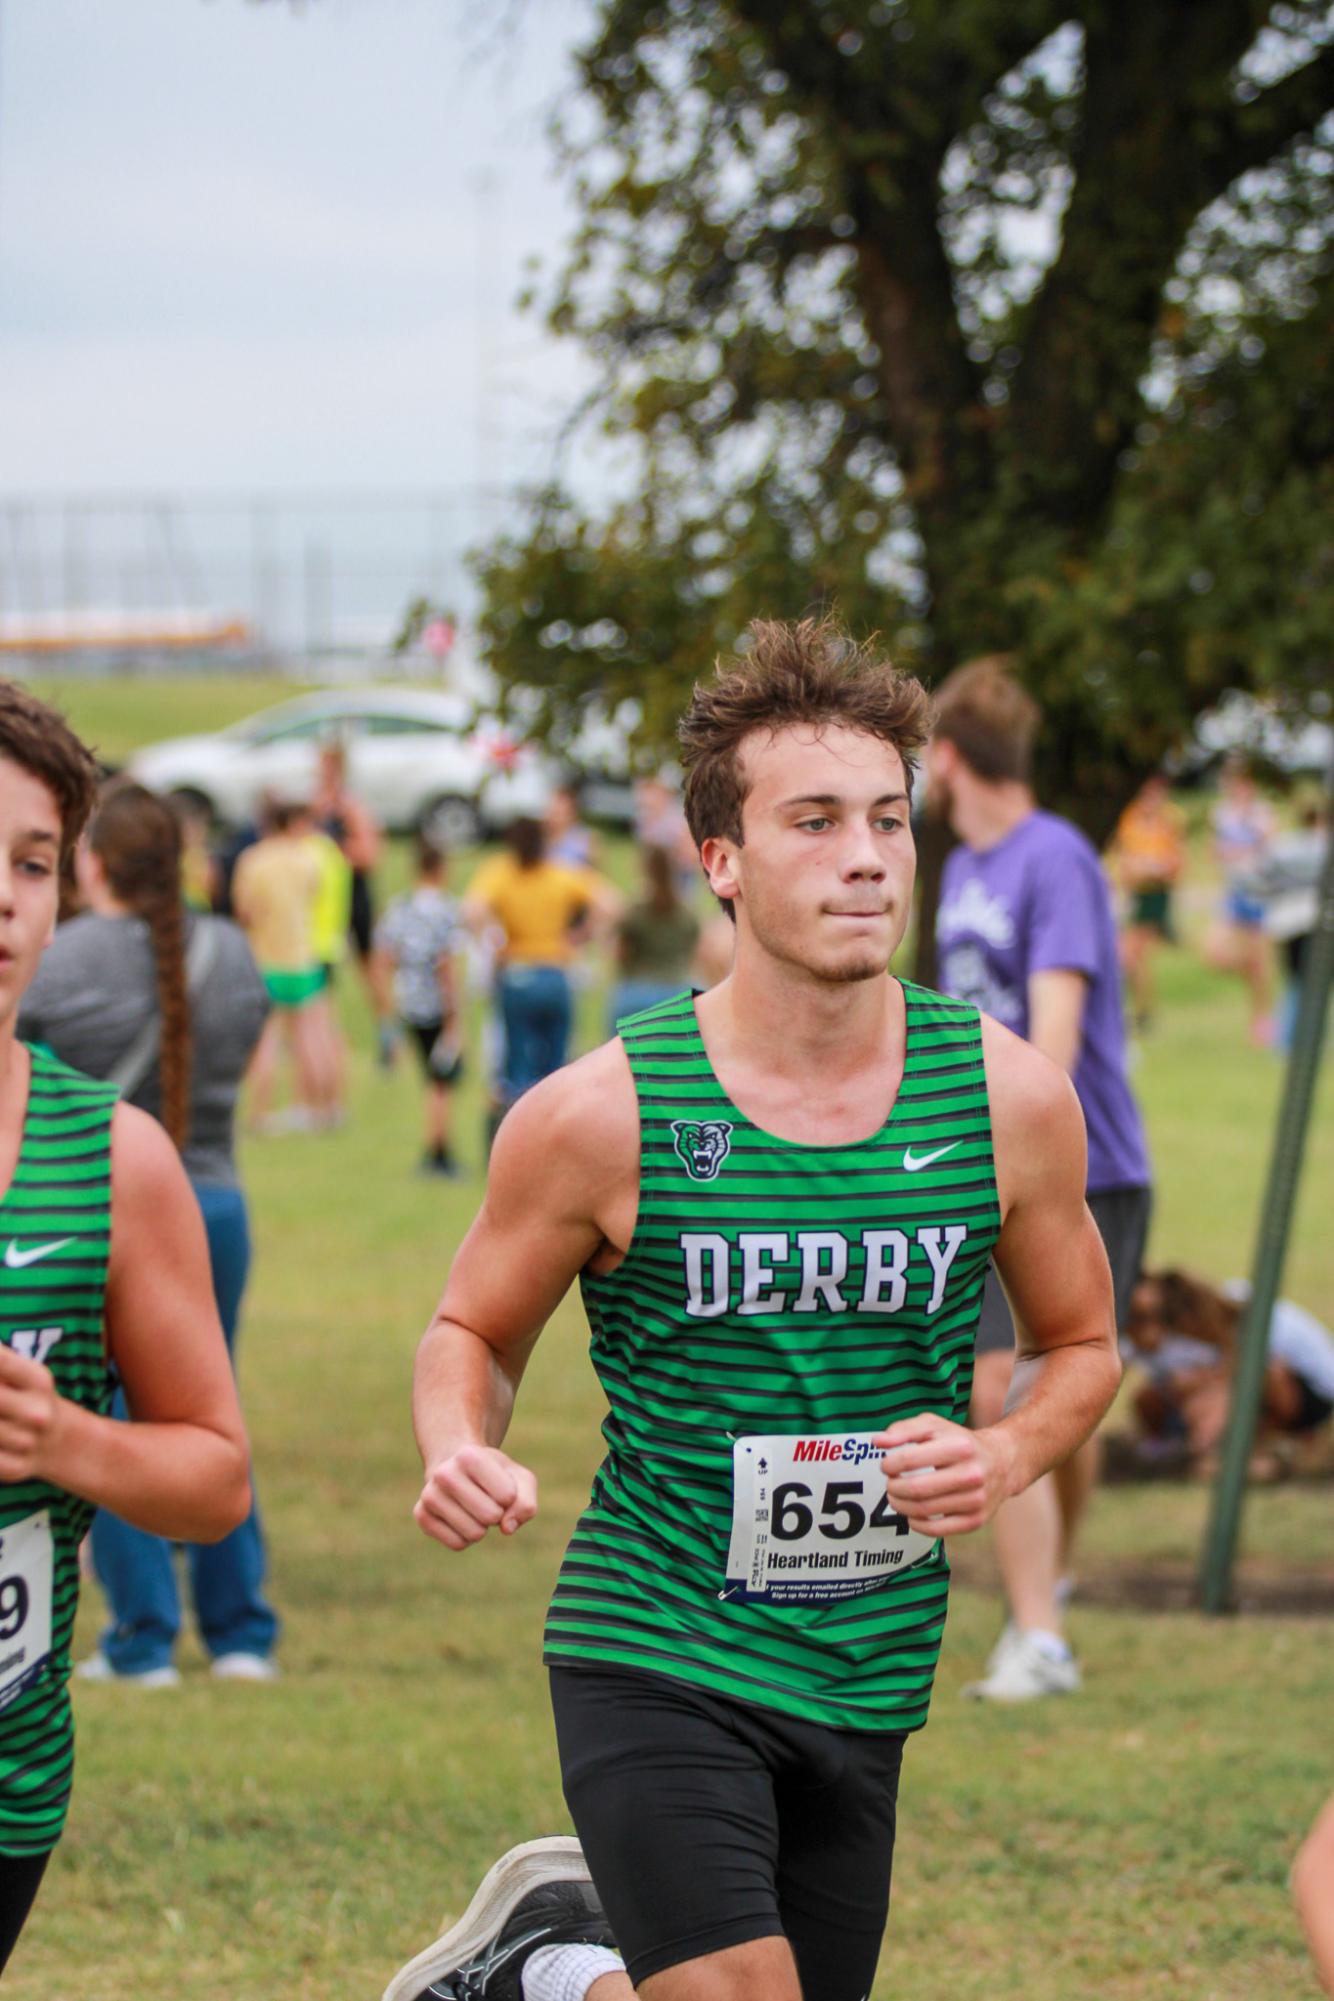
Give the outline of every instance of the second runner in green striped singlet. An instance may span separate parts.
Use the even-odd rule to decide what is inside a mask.
[[[0,1970],[20,1933],[65,1820],[72,1780],[73,1728],[67,1689],[81,1538],[96,1507],[106,1505],[143,1528],[191,1540],[217,1540],[244,1518],[249,1500],[245,1438],[212,1293],[202,1221],[173,1144],[158,1122],[15,1034],[19,1007],[56,925],[60,883],[95,795],[97,767],[62,719],[23,688],[0,680]],[[122,1380],[136,1423],[116,1424],[107,1416],[112,1368]]]
[[[103,1342],[104,1304],[111,1224],[110,1129],[116,1094],[34,1049],[21,1144],[10,1184],[0,1201],[0,1340],[11,1352],[46,1366],[59,1396],[99,1414],[110,1410],[111,1384]],[[73,1766],[73,1731],[67,1687],[71,1637],[79,1587],[78,1548],[95,1512],[86,1500],[39,1478],[0,1485],[0,1853],[41,1856],[60,1838],[68,1805]]]

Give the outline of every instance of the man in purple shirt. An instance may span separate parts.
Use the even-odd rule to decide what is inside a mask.
[[[1120,971],[1111,897],[1096,850],[1075,825],[1038,809],[1030,783],[1031,754],[1041,712],[998,659],[985,659],[955,671],[940,688],[927,769],[932,809],[944,813],[962,843],[946,860],[937,923],[940,988],[974,1003],[1068,1070],[1083,1109],[1088,1137],[1087,1200],[1107,1250],[1115,1287],[1118,1326],[1124,1326],[1147,1235],[1151,1175],[1141,1117],[1127,1079]],[[1097,1442],[1091,1439],[1074,1457],[996,1513],[994,1537],[1011,1615],[982,1680],[967,1691],[984,1699],[1017,1700],[1077,1689],[1081,1673],[1062,1631],[1062,1599],[1072,1540],[1097,1474]],[[976,1346],[972,1422],[993,1424],[1002,1412],[1015,1357],[1015,1328],[994,1268],[989,1277]]]

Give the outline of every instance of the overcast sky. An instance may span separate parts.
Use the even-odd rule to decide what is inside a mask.
[[[582,383],[580,359],[512,309],[527,251],[557,252],[572,223],[543,130],[548,107],[568,85],[568,52],[591,14],[591,0],[529,0],[507,45],[488,57],[464,20],[504,12],[496,0],[312,0],[302,7],[223,0],[0,0],[0,491],[447,486],[485,474],[506,483],[541,471],[552,431]]]

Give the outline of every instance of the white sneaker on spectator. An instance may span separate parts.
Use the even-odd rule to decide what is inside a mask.
[[[85,1681],[102,1683],[115,1682],[151,1690],[178,1687],[181,1679],[179,1670],[171,1664],[136,1672],[117,1671],[105,1653],[99,1649],[76,1665],[73,1671],[75,1678]]]
[[[985,1678],[964,1688],[965,1697],[1004,1702],[1022,1702],[1053,1694],[1065,1694],[1077,1691],[1083,1683],[1079,1666],[1072,1652],[1056,1636],[1008,1629],[993,1652]]]
[[[280,1669],[272,1658],[247,1651],[234,1651],[216,1656],[211,1663],[211,1674],[218,1679],[257,1682],[271,1682],[280,1678]]]

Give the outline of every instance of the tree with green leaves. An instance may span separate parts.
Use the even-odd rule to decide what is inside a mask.
[[[602,427],[630,469],[608,501],[590,505],[558,471],[521,526],[482,557],[484,644],[503,681],[540,688],[558,731],[592,700],[640,702],[647,742],[666,742],[683,690],[742,635],[749,619],[831,604],[929,677],[978,652],[1009,651],[1046,708],[1043,795],[1101,836],[1132,785],[1229,686],[1300,700],[1327,682],[1334,617],[1334,414],[1329,336],[1334,302],[1334,9],[1303,0],[601,0],[559,138],[582,224],[546,304],[551,324],[593,355],[601,383],[580,421]]]

